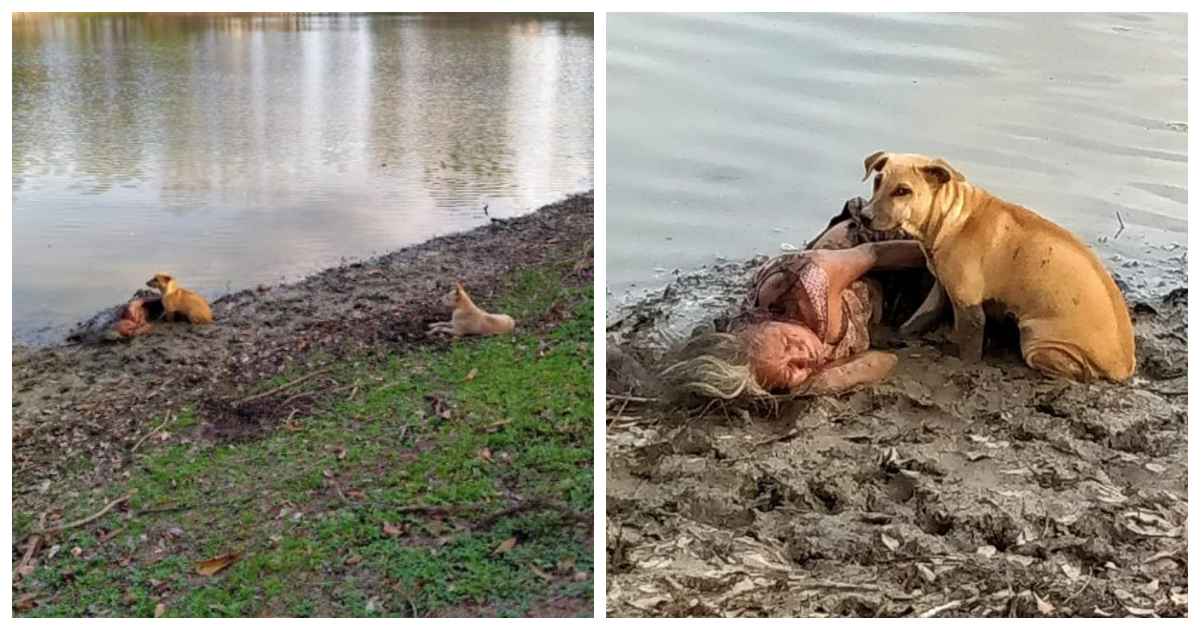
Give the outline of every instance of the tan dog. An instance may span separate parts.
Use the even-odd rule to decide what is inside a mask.
[[[1018,319],[1023,357],[1030,366],[1047,374],[1085,382],[1098,377],[1122,381],[1132,376],[1136,363],[1132,324],[1123,296],[1101,261],[1082,241],[1061,227],[1027,209],[999,199],[967,183],[965,177],[946,162],[918,155],[877,152],[864,159],[864,181],[877,171],[872,199],[861,215],[873,230],[901,229],[919,241],[926,252],[929,265],[953,306],[957,339],[963,360],[978,361],[982,355],[985,301],[1002,307]]]
[[[448,333],[455,336],[511,334],[516,326],[513,318],[507,315],[488,313],[474,304],[461,281],[456,281],[453,290],[443,298],[443,304],[453,309],[452,319],[448,322],[438,322],[430,325],[430,331],[436,333]]]
[[[147,286],[156,289],[161,293],[164,312],[163,316],[168,321],[174,321],[177,315],[182,315],[189,322],[193,324],[211,324],[213,320],[212,312],[209,306],[201,296],[193,292],[181,288],[173,277],[167,273],[158,273],[147,282]]]

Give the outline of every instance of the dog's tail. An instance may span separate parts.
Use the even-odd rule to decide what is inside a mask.
[[[753,375],[743,347],[736,336],[728,334],[712,333],[695,337],[677,353],[672,363],[660,373],[661,383],[668,398],[678,401],[693,400],[703,400],[739,403],[761,403],[772,399],[771,393],[758,384]]]

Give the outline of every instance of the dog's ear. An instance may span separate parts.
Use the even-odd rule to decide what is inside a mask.
[[[465,286],[463,284],[460,280],[456,280],[454,284],[454,288],[456,292],[461,295],[466,292]]]
[[[928,164],[921,167],[922,172],[928,177],[933,178],[938,184],[945,184],[951,181],[965,182],[967,178],[945,161],[941,159],[935,159]]]
[[[870,176],[873,171],[879,171],[883,169],[887,161],[890,154],[883,151],[878,151],[867,156],[864,160],[864,175],[862,181],[866,181]]]

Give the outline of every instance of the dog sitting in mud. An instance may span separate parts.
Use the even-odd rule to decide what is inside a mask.
[[[193,292],[183,289],[169,273],[158,273],[145,284],[159,291],[163,307],[163,318],[167,321],[173,321],[179,316],[183,316],[190,324],[213,324],[213,315],[210,307],[201,296]]]
[[[766,401],[775,393],[794,395],[821,395],[838,393],[860,385],[880,381],[888,375],[898,359],[890,353],[870,350],[869,326],[882,320],[886,296],[882,283],[866,274],[883,271],[922,270],[927,265],[919,244],[900,235],[883,235],[878,243],[860,233],[852,218],[837,218],[804,252],[779,256],[765,263],[756,274],[743,312],[727,327],[731,332],[702,335],[691,340],[662,375],[668,390],[676,397],[696,396],[703,399]],[[842,212],[857,209],[851,200]],[[909,295],[917,285],[910,282],[905,288]]]
[[[873,195],[861,218],[871,230],[902,230],[919,241],[929,260],[929,268],[946,292],[931,297],[930,303],[947,298],[954,311],[955,330],[961,358],[968,361],[981,360],[986,307],[994,313],[999,309],[1014,316],[1020,331],[1022,356],[1028,365],[1051,376],[1086,382],[1099,378],[1121,381],[1132,377],[1136,362],[1133,331],[1128,308],[1112,277],[1097,256],[1073,234],[1032,211],[1000,199],[968,183],[963,175],[943,160],[909,154],[878,152],[865,157],[863,181],[875,174]],[[913,330],[925,322],[914,322]]]
[[[430,333],[447,333],[457,337],[477,335],[479,336],[511,334],[515,328],[515,322],[511,316],[500,314],[490,314],[479,307],[473,302],[461,281],[456,281],[452,290],[443,298],[443,305],[454,310],[450,321],[431,324]]]

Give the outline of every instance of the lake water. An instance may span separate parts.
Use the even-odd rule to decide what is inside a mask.
[[[594,50],[591,18],[348,16],[279,16],[246,18],[140,17],[15,19],[13,27],[13,334],[21,342],[56,337],[70,324],[125,299],[158,270],[172,271],[185,286],[210,296],[298,276],[339,263],[343,257],[363,257],[487,223],[484,204],[492,217],[514,216],[593,185]]]
[[[679,15],[609,14],[607,18],[607,286],[609,308],[667,283],[676,269],[690,270],[718,259],[778,253],[784,243],[799,246],[819,232],[850,196],[870,196],[870,183],[861,183],[863,157],[877,150],[931,154],[948,160],[976,184],[1064,225],[1093,246],[1130,292],[1156,294],[1187,283],[1187,15],[896,15]]]

